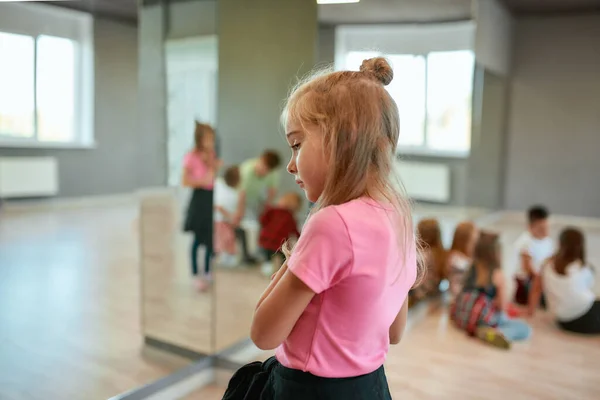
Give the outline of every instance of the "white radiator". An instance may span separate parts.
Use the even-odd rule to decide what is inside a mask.
[[[51,157],[0,157],[0,198],[33,197],[40,197],[53,196],[58,193],[58,171],[56,158]]]
[[[440,203],[449,203],[451,194],[450,175],[450,170],[448,166],[443,164],[407,161],[397,161],[396,166],[408,195],[415,200],[419,200]]]

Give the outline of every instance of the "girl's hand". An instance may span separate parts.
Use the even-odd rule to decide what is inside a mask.
[[[237,214],[234,214],[231,220],[232,225],[237,228],[240,224],[242,219],[242,217],[239,213],[235,213]]]

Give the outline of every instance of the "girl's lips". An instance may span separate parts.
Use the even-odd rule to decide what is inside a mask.
[[[304,187],[304,183],[300,180],[296,180],[296,183],[302,188]]]

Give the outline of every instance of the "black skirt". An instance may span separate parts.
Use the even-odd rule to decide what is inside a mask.
[[[213,248],[213,190],[201,189],[198,188],[193,190],[189,203],[186,215],[184,227],[184,232],[193,232],[199,243],[204,245],[211,249]]]
[[[345,378],[327,378],[319,377],[303,371],[286,368],[275,360],[269,359],[274,363],[265,386],[260,396],[260,400],[305,400],[309,399],[330,400],[392,400],[383,366],[371,373],[357,377]]]
[[[564,330],[581,334],[596,335],[600,334],[600,300],[596,300],[586,314],[574,320],[568,321],[557,321],[560,327]]]

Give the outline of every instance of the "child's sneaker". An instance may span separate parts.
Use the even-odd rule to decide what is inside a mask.
[[[479,339],[495,347],[496,347],[508,350],[511,346],[511,344],[501,332],[494,328],[485,326],[477,328],[476,335]]]

